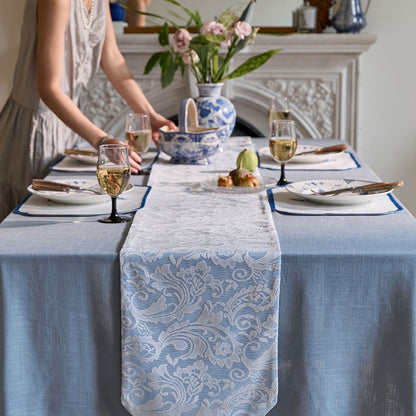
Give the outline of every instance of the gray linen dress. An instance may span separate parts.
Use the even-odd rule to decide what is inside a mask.
[[[50,110],[40,98],[37,87],[36,53],[37,43],[37,0],[26,0],[26,4],[21,33],[21,43],[14,78],[12,91],[0,115],[0,221],[24,198],[32,178],[41,178],[46,174],[49,166],[64,153],[65,148],[73,146],[79,138]],[[71,11],[65,34],[64,64],[62,78],[62,89],[78,106],[87,88],[89,83],[99,68],[101,53],[105,35],[106,11],[106,0],[96,0],[96,6],[91,27],[85,28],[81,17],[80,0],[71,0]]]

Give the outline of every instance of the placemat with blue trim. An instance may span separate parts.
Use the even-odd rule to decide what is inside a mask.
[[[284,214],[301,215],[385,215],[401,211],[403,208],[392,194],[384,195],[380,195],[371,202],[357,205],[328,205],[315,203],[302,198],[289,192],[283,187],[275,187],[267,190],[271,210]]]
[[[44,216],[49,217],[53,216],[60,217],[85,216],[108,216],[111,212],[111,198],[108,196],[107,202],[96,204],[75,205],[69,204],[64,204],[51,201],[37,195],[29,195],[15,208],[14,213],[29,216]],[[144,207],[151,188],[150,186],[139,186],[135,185],[131,190],[120,195],[117,199],[117,209],[120,215],[134,212]]]

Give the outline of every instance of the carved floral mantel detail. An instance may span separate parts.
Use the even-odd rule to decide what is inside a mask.
[[[122,116],[124,117],[124,114],[128,109],[127,105],[108,80],[108,79],[102,76],[98,76],[90,86],[81,107],[86,116],[90,119],[97,125],[105,129],[112,124],[115,118]],[[140,80],[140,86],[145,95],[159,84],[153,80]]]
[[[336,96],[333,82],[326,81],[318,79],[300,80],[278,79],[266,80],[266,86],[269,90],[274,92],[278,98],[289,97],[291,106],[297,109],[304,118],[312,121],[322,138],[331,138],[335,137],[335,98]]]
[[[313,124],[319,133],[319,137],[326,138],[331,138],[335,137],[335,116],[334,112],[335,104],[335,95],[333,83],[328,81],[312,79],[308,80],[300,80],[280,79],[276,78],[265,81],[265,85],[268,91],[272,92],[279,98],[290,97],[290,102],[292,109],[296,109],[296,113],[301,114],[304,120],[297,120],[298,123],[302,123],[306,120]],[[112,125],[115,117],[123,117],[128,110],[127,106],[118,93],[112,86],[110,82],[103,78],[98,79],[89,90],[85,102],[82,107],[86,115],[96,124],[105,128]],[[142,80],[140,83],[142,89],[145,94],[156,87],[157,82],[153,80]],[[123,132],[120,132],[120,136],[123,137]]]
[[[97,125],[101,127],[107,126],[115,115],[121,113],[125,106],[125,103],[117,92],[108,80],[102,79],[100,77],[99,82],[94,82],[88,91],[87,96],[81,107],[86,116],[90,119]]]
[[[233,80],[224,86],[223,95],[231,99],[237,110],[237,116],[266,136],[268,128],[267,111],[272,94],[289,98],[299,137],[326,138],[341,138],[357,148],[357,135],[359,119],[359,91],[360,57],[376,40],[375,35],[309,34],[279,37],[260,35],[256,38],[256,48],[247,48],[244,58],[274,48],[282,48],[281,52],[273,57],[269,62],[247,76]],[[180,100],[185,97],[195,97],[196,89],[187,77],[177,76],[171,86],[165,89],[161,88],[158,72],[143,76],[144,65],[152,54],[161,48],[156,34],[124,34],[117,36],[118,44],[141,88],[156,110],[167,117],[177,116]],[[129,110],[102,73],[90,86],[84,110],[91,119],[110,134],[120,138],[124,137],[124,118]]]

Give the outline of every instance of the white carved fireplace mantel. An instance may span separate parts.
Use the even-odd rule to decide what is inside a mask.
[[[293,118],[297,121],[298,137],[327,138],[341,138],[357,148],[357,129],[360,67],[360,55],[368,49],[376,40],[376,35],[359,34],[296,34],[287,36],[265,35],[257,35],[255,44],[245,49],[234,58],[233,67],[237,66],[249,57],[271,49],[281,49],[280,53],[271,58],[266,64],[246,76],[226,82],[222,93],[232,100],[236,108],[238,118],[245,121],[265,136],[268,128],[267,113],[271,95],[275,94],[279,97],[289,97]],[[148,76],[143,75],[144,67],[150,56],[157,51],[162,50],[158,42],[158,34],[122,34],[117,36],[118,44],[140,86],[156,110],[167,117],[172,117],[177,115],[181,98],[197,95],[197,91],[189,77],[182,78],[179,70],[171,87],[161,89],[159,68],[155,68]],[[90,89],[89,98],[84,109],[93,120],[111,134],[121,139],[124,135],[124,121],[128,108],[108,82],[103,74],[99,74]]]

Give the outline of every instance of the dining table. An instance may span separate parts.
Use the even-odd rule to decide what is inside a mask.
[[[385,196],[389,208],[372,211],[355,207],[317,205],[274,185],[280,174],[279,165],[268,160],[264,150],[268,145],[267,138],[231,137],[221,154],[210,156],[211,162],[220,157],[224,164],[223,169],[210,170],[209,166],[186,166],[187,176],[176,192],[177,202],[173,208],[164,205],[164,186],[174,187],[176,165],[169,162],[169,157],[158,153],[146,169],[151,175],[132,175],[130,180],[141,201],[136,207],[127,207],[133,220],[123,224],[103,224],[96,220],[104,215],[90,210],[84,213],[53,211],[57,204],[47,202],[39,211],[26,209],[35,195],[30,194],[0,225],[0,416],[59,416],[201,415],[338,416],[408,416],[416,414],[416,220],[395,195]],[[134,287],[141,296],[127,302],[150,302],[140,313],[157,313],[166,306],[161,304],[167,297],[163,284],[154,282],[148,292],[142,292],[142,286],[151,281],[158,270],[147,271],[143,281],[125,282],[127,256],[135,254],[130,244],[133,240],[140,255],[137,270],[148,266],[152,230],[160,230],[160,220],[176,224],[184,213],[180,205],[188,196],[205,205],[204,215],[221,215],[221,196],[234,199],[239,210],[261,201],[260,211],[271,224],[272,231],[259,231],[254,235],[237,235],[227,243],[236,247],[267,242],[269,252],[280,256],[266,277],[276,310],[271,307],[266,315],[259,311],[260,326],[265,328],[256,342],[271,347],[261,351],[276,356],[240,388],[256,390],[268,380],[274,395],[267,405],[240,410],[237,403],[223,410],[205,408],[207,401],[199,402],[197,392],[183,410],[159,410],[154,401],[173,396],[164,389],[147,401],[153,408],[128,406],[124,389],[127,369],[123,364],[128,344],[130,356],[142,353],[145,338],[154,327],[141,328],[142,320],[131,326],[124,295]],[[313,166],[291,163],[286,166],[286,178],[293,182],[343,179],[352,180],[379,181],[379,177],[349,144],[341,164],[331,161]],[[256,193],[236,193],[230,196],[212,186],[211,180],[235,167],[235,155],[247,147],[258,152],[260,164],[255,174],[262,178],[263,189]],[[61,170],[52,165],[47,179],[56,180],[69,177],[95,178],[94,171]],[[344,143],[336,139],[298,139],[299,146],[324,146]],[[157,370],[180,367],[180,361],[169,352],[158,363]],[[156,372],[156,363],[149,361],[137,373],[136,383]],[[212,364],[202,353],[192,352],[187,357],[208,370]],[[198,296],[211,289],[211,297],[205,306],[215,304],[212,278]],[[136,342],[131,343],[126,328],[139,330]],[[143,396],[156,388],[154,380],[143,387]],[[209,321],[226,316],[224,310],[209,315]],[[175,243],[175,233],[166,236],[166,248]],[[206,241],[221,242],[221,236],[207,234]],[[275,328],[265,325],[267,319],[278,319]],[[189,308],[181,313],[191,325]],[[139,391],[133,391],[132,400],[142,400]],[[239,342],[247,335],[241,323]],[[206,187],[203,174],[205,170],[211,175]],[[241,290],[233,281],[226,290]],[[163,247],[163,233],[159,233],[158,248]],[[154,324],[171,323],[168,316]],[[226,369],[228,364],[221,364],[213,372]],[[168,332],[162,325],[158,337]],[[217,375],[209,372],[211,384]],[[152,210],[158,211],[152,224]],[[171,252],[167,261],[174,265]],[[193,180],[193,169],[199,174]],[[198,220],[193,229],[198,233]]]

